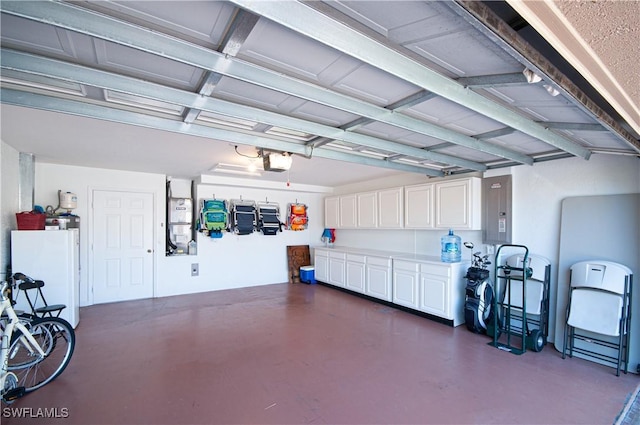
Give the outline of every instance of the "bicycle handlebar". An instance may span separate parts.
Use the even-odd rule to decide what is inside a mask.
[[[26,282],[34,282],[34,280],[30,277],[21,272],[17,272],[12,275],[9,279],[2,282],[0,289],[0,294],[3,298],[7,296],[7,292],[9,288],[15,288],[16,284],[18,280]]]
[[[33,280],[24,274],[19,272],[18,272],[14,274],[13,275],[13,279],[16,280]]]

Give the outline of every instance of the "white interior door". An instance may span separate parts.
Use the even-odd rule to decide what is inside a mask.
[[[93,293],[94,303],[102,303],[153,297],[153,194],[148,193],[94,190],[93,195],[93,247],[92,251],[93,261]]]

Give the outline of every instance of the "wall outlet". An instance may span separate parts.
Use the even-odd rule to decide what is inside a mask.
[[[191,266],[191,276],[198,276],[199,274],[199,264],[197,263],[192,263]]]
[[[493,245],[488,245],[487,244],[486,249],[488,255],[493,255],[495,252],[495,246]]]

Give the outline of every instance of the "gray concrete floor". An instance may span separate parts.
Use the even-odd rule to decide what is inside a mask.
[[[552,346],[518,356],[493,348],[486,336],[469,333],[464,326],[455,328],[322,285],[278,284],[259,287],[91,306],[81,309],[76,351],[68,368],[55,382],[21,399],[2,412],[2,424],[305,424],[613,424],[638,384],[638,375],[629,374],[616,377],[612,368],[576,358],[563,359]],[[45,409],[59,418],[34,417],[39,413],[46,414]],[[21,412],[29,417],[20,419],[10,412]]]

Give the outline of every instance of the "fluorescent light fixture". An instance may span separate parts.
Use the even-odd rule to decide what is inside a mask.
[[[246,166],[242,165],[231,164],[223,163],[218,163],[208,170],[211,172],[220,173],[231,174],[260,177],[261,173],[254,170],[254,171],[249,170]]]

